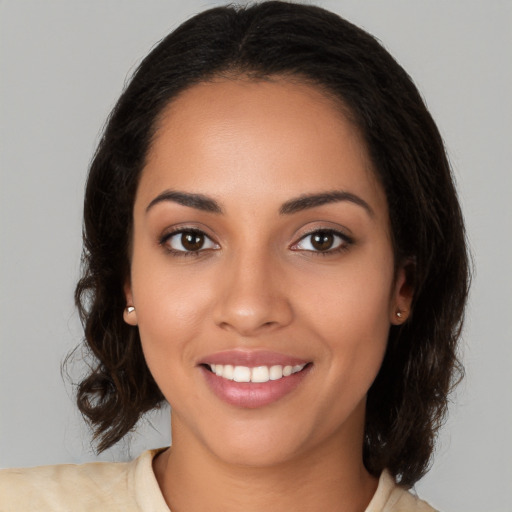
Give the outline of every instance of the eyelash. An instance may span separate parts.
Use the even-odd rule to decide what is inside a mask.
[[[205,251],[216,250],[218,246],[204,231],[194,228],[179,228],[163,235],[158,243],[167,251],[176,257],[200,257]],[[340,253],[349,249],[354,242],[352,238],[341,232],[333,229],[316,229],[304,235],[289,248],[296,251],[302,250],[296,248],[299,244],[308,238],[320,233],[328,235],[332,235],[340,239],[340,245],[332,249],[328,249],[324,251],[318,250],[302,249],[303,251],[324,257]],[[184,234],[193,234],[202,236],[211,243],[217,246],[217,247],[201,248],[197,250],[177,250],[170,247],[167,243],[175,236]]]
[[[318,250],[302,249],[305,251],[316,255],[325,257],[334,255],[348,250],[354,242],[352,238],[341,232],[330,228],[319,228],[311,231],[302,236],[297,242],[292,245],[292,250],[301,250],[293,248],[296,247],[307,238],[317,234],[321,234],[332,235],[340,240],[339,246],[332,249],[328,249],[324,251]]]
[[[190,234],[203,236],[207,240],[216,245],[218,245],[203,231],[196,228],[177,228],[177,229],[167,233],[160,239],[159,243],[166,251],[170,253],[174,256],[181,257],[200,257],[205,250],[211,250],[212,248],[193,250],[178,250],[174,249],[167,244],[171,239],[177,235]]]

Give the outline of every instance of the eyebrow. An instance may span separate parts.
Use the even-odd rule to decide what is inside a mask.
[[[207,212],[220,214],[223,213],[221,206],[214,200],[202,194],[190,193],[168,190],[160,194],[150,202],[146,209],[146,213],[155,205],[162,202],[169,201],[177,203],[188,207],[193,208]]]
[[[320,193],[303,195],[297,198],[285,202],[281,207],[279,213],[287,215],[296,213],[307,209],[338,202],[347,201],[351,202],[365,209],[370,216],[374,217],[374,212],[368,203],[358,196],[349,192],[341,190]]]
[[[358,196],[349,192],[338,190],[327,192],[303,195],[283,203],[279,210],[280,215],[290,215],[308,209],[328,204],[345,201],[351,202],[365,209],[370,216],[374,217],[374,212],[368,203]],[[177,203],[187,207],[193,208],[211,213],[222,214],[223,212],[222,208],[218,202],[211,198],[202,194],[168,190],[160,194],[152,200],[146,208],[146,212],[159,203],[168,201]]]

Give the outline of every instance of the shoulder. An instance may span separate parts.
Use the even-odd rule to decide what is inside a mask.
[[[390,497],[389,507],[382,512],[406,512],[438,512],[434,508],[414,494],[404,489],[397,487]]]
[[[419,498],[418,496],[404,488],[397,485],[391,475],[385,471],[381,475],[376,493],[370,503],[365,512],[436,512],[436,510],[427,503]]]
[[[83,511],[135,512],[140,510],[137,504],[135,478],[142,461],[151,464],[152,452],[145,452],[139,459],[126,463],[92,463],[77,465],[70,464],[18,469],[0,470],[0,512],[15,512],[36,511],[40,512]]]

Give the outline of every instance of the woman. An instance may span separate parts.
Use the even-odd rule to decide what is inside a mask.
[[[5,510],[45,509],[200,510],[284,510],[432,510],[407,491],[428,469],[436,431],[446,411],[447,395],[459,373],[456,348],[469,283],[463,223],[442,141],[417,91],[405,72],[372,37],[331,13],[315,7],[269,2],[246,8],[216,8],[196,16],[167,37],[146,57],[113,111],[90,170],[84,208],[84,272],[75,292],[87,343],[98,362],[78,388],[78,405],[95,430],[100,451],[114,444],[132,429],[141,415],[168,400],[172,408],[173,448],[147,452],[130,464],[90,465],[4,472],[1,491]]]

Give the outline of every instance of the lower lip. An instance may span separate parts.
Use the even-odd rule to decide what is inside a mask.
[[[233,406],[252,409],[266,406],[279,400],[294,391],[309,372],[311,365],[307,365],[304,369],[289,376],[277,380],[273,380],[263,383],[239,382],[232,381],[218,376],[206,368],[200,367],[203,373],[209,386],[216,395],[222,400]]]

